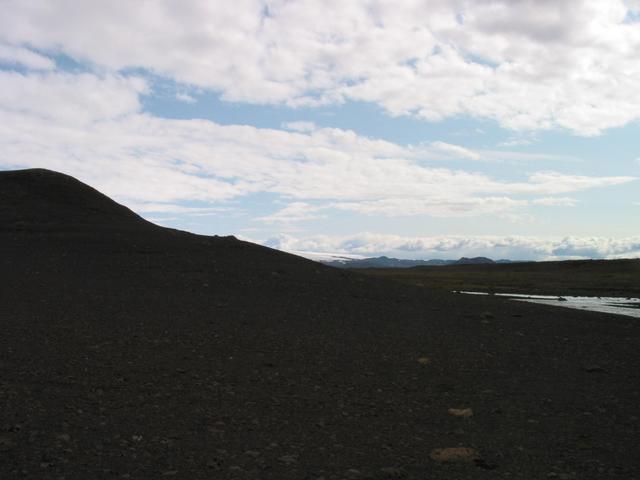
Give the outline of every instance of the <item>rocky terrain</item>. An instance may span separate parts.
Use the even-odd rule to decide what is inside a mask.
[[[75,179],[44,170],[0,172],[0,479],[421,479],[640,479],[640,324],[629,318],[511,302],[502,298],[462,296],[340,270],[228,237],[204,237],[154,226]]]

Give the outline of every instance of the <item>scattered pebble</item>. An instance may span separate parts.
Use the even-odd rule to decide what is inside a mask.
[[[607,373],[607,370],[599,365],[588,365],[584,367],[584,370],[589,373]]]
[[[477,452],[475,449],[468,447],[452,447],[450,448],[438,448],[431,451],[430,458],[438,462],[467,462],[471,461],[477,457]]]
[[[284,455],[280,457],[279,456],[278,460],[288,465],[292,464],[297,463],[297,456],[295,455]]]
[[[404,469],[397,467],[385,467],[380,469],[380,471],[384,478],[389,479],[401,479],[406,477],[408,475]]]
[[[473,410],[470,408],[457,409],[455,408],[451,408],[447,410],[449,414],[456,417],[467,418],[473,416]]]
[[[424,365],[428,365],[431,363],[431,359],[427,357],[419,357],[417,360],[419,364]]]
[[[5,451],[9,450],[14,447],[15,443],[8,438],[6,437],[0,437],[0,451]]]

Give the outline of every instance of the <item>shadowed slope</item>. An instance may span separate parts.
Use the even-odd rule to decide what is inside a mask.
[[[161,259],[164,254],[178,254],[195,257],[203,255],[217,262],[216,275],[221,278],[243,274],[248,277],[262,271],[293,269],[301,276],[320,269],[326,272],[332,269],[300,257],[248,242],[241,241],[232,236],[205,236],[155,225],[95,189],[68,175],[44,169],[28,169],[12,171],[0,171],[0,235],[0,245],[7,254],[28,255],[35,258],[42,256],[52,263],[61,252],[81,254],[93,259],[110,257],[112,262],[118,255],[129,254],[158,255]]]
[[[0,228],[5,231],[23,232],[28,231],[56,231],[61,232],[95,230],[131,230],[152,229],[157,227],[143,219],[127,208],[121,205],[89,186],[68,175],[44,169],[21,170],[0,172]]]

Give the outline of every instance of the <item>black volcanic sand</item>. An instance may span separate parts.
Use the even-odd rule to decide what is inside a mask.
[[[391,279],[407,284],[451,291],[474,291],[503,293],[558,295],[640,297],[640,259],[621,259],[619,260],[586,260],[543,262],[529,262],[505,264],[426,266],[411,268],[373,269],[358,269],[364,274]]]
[[[205,237],[155,227],[71,178],[40,170],[0,174],[0,244],[2,248],[0,305],[0,479],[46,479],[229,479],[493,479],[497,478],[566,479],[640,478],[640,381],[639,322],[629,318],[427,290],[345,272],[231,238]],[[433,449],[458,446],[476,449],[478,457],[468,462],[438,462],[429,457]],[[459,419],[447,413],[449,408],[473,408],[473,417]]]

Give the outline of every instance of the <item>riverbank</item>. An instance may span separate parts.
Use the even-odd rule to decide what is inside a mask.
[[[367,275],[391,279],[408,285],[453,291],[476,291],[490,293],[591,296],[631,297],[640,298],[640,259],[623,259],[619,260],[585,260],[554,262],[534,262],[502,264],[463,265],[418,267],[403,269],[360,269],[354,271]]]

